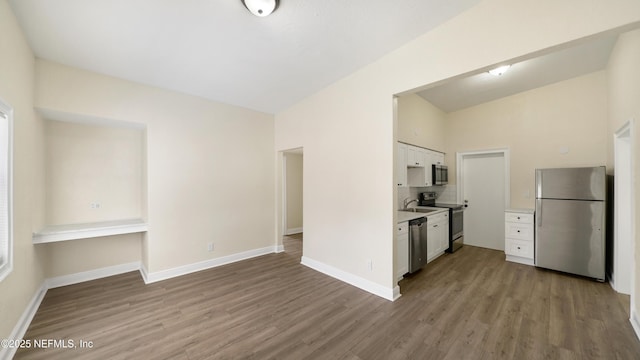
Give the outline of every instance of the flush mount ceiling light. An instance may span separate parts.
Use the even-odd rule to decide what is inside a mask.
[[[274,11],[277,5],[277,0],[242,0],[246,8],[252,13],[257,16],[262,17],[268,16],[270,14]]]
[[[511,65],[505,65],[494,69],[487,71],[491,74],[495,76],[500,76],[507,72]]]

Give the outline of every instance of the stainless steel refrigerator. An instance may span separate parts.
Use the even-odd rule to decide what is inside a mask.
[[[535,266],[590,277],[604,282],[605,276],[605,237],[606,195],[606,177],[605,166],[599,167],[544,169],[536,169],[535,258]]]

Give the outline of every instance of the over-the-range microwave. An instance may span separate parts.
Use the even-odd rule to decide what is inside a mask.
[[[436,164],[432,165],[432,175],[433,185],[447,185],[448,181],[448,169],[446,165],[434,165]]]

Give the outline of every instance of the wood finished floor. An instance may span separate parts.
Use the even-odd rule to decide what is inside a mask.
[[[300,265],[301,237],[288,237],[285,241],[285,253],[273,254],[148,285],[135,272],[70,286],[49,290],[26,335],[25,339],[69,339],[94,341],[93,349],[19,349],[16,359],[408,359],[640,359],[640,345],[629,323],[625,301],[606,284],[504,261],[502,252],[466,246],[456,253],[440,257],[420,272],[401,282],[402,297],[394,302],[387,301]]]

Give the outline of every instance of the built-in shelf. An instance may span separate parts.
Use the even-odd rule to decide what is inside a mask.
[[[147,231],[147,223],[141,219],[128,219],[122,220],[89,223],[47,226],[40,231],[33,234],[33,243],[35,244],[56,242],[116,235],[136,233]]]

